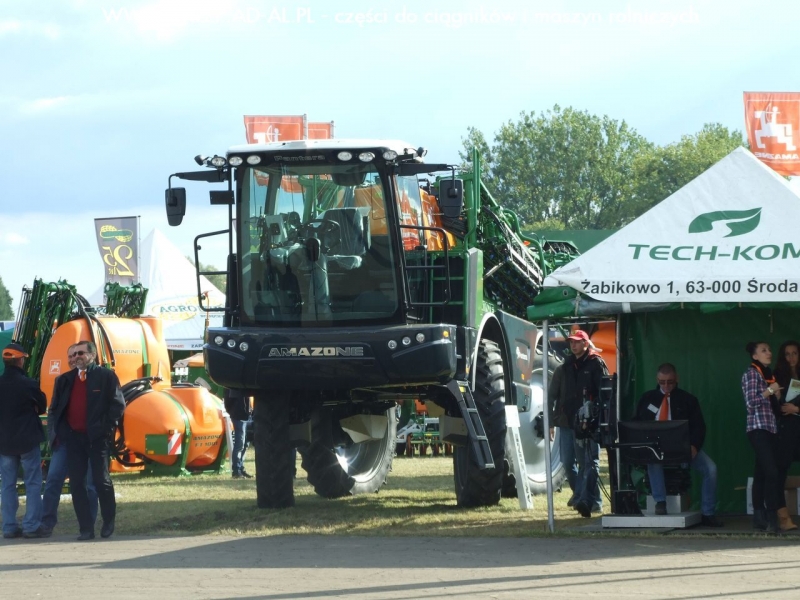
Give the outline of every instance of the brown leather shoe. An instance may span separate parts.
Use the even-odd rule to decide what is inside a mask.
[[[778,509],[777,513],[779,522],[779,526],[782,531],[788,531],[793,530],[799,528],[792,520],[786,507]]]

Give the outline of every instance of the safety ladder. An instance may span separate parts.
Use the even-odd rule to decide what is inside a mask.
[[[491,469],[495,467],[488,438],[468,383],[451,380],[446,386],[456,399],[462,414],[467,429],[470,446],[479,469]]]

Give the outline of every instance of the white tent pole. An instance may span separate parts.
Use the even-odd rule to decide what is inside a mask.
[[[548,515],[548,528],[550,533],[554,533],[554,520],[553,495],[551,453],[550,442],[549,405],[548,399],[549,387],[548,375],[549,339],[549,321],[545,319],[542,324],[543,330],[542,350],[543,352],[543,381],[542,385],[543,395],[543,426],[546,469],[546,484]]]
[[[617,381],[615,397],[616,411],[616,423],[619,423],[621,414],[620,399],[620,374],[623,356],[621,348],[620,320],[618,315],[615,321],[616,365],[617,377]],[[616,467],[616,490],[621,489],[620,449],[616,447],[615,451]],[[615,430],[615,442],[617,436]]]
[[[134,283],[141,283],[141,220],[140,222],[141,216],[137,216],[137,260],[136,275],[136,279]]]

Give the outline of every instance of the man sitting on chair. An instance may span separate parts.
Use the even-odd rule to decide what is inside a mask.
[[[706,431],[706,427],[699,403],[696,397],[678,387],[678,375],[675,366],[669,363],[664,363],[657,370],[657,387],[643,394],[638,404],[636,416],[636,420],[687,420],[689,425],[692,460],[690,464],[691,468],[700,472],[703,478],[701,497],[702,526],[720,527],[724,524],[715,517],[717,472],[716,464],[702,449]],[[655,504],[655,515],[666,515],[666,489],[663,465],[659,464],[647,464],[648,476]]]

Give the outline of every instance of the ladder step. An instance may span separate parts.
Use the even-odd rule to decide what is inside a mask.
[[[468,383],[452,380],[446,385],[456,399],[463,416],[468,433],[468,437],[476,463],[481,470],[495,468],[489,441]]]

